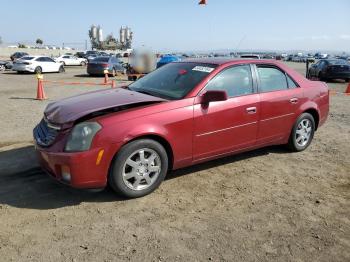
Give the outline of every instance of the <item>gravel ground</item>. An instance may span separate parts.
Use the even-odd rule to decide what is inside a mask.
[[[0,261],[350,261],[350,158],[350,96],[336,95],[331,97],[330,115],[327,122],[315,135],[314,141],[306,151],[299,153],[290,153],[282,147],[271,147],[213,161],[173,172],[156,192],[143,198],[131,200],[118,199],[109,189],[99,192],[90,192],[71,189],[57,184],[36,168],[31,142],[31,129],[40,120],[45,105],[50,101],[38,101],[32,100],[36,93],[36,82],[33,75],[19,75],[8,72],[0,74],[1,109],[0,166]],[[44,90],[51,100],[105,87],[55,86],[47,85]],[[83,76],[84,68],[68,68],[65,74],[46,74],[44,79],[57,80],[102,82],[102,78],[90,78]],[[330,89],[343,92],[347,84],[341,83],[329,83]],[[292,63],[291,66],[302,72],[305,65]]]

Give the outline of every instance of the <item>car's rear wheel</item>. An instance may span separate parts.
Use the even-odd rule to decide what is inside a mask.
[[[150,139],[140,139],[129,143],[122,147],[114,159],[110,171],[108,181],[109,184],[115,192],[124,197],[133,198],[144,196],[154,191],[161,183],[164,179],[166,175],[168,167],[168,157],[166,151],[162,145],[155,141]]]
[[[86,66],[86,61],[85,63],[84,61],[79,64],[82,66]]]
[[[34,69],[34,73],[39,74],[43,73],[42,72],[42,68],[39,66]]]
[[[5,65],[0,65],[0,71],[5,71],[6,68]]]
[[[289,140],[288,146],[292,151],[296,151],[297,152],[305,150],[310,144],[313,138],[315,130],[315,121],[312,115],[308,113],[304,113],[299,116],[292,129]]]
[[[65,72],[65,70],[63,66],[60,66],[59,71],[57,72],[61,73]]]

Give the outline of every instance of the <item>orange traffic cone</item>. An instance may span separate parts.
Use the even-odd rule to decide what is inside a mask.
[[[42,76],[40,75],[37,76],[38,80],[37,89],[37,93],[36,100],[45,100],[46,98],[44,91],[43,84]]]
[[[350,95],[350,82],[349,82],[347,87],[345,91],[346,96],[347,95]]]
[[[104,70],[104,84],[108,84],[108,70]]]
[[[115,88],[116,87],[115,82],[113,79],[111,83],[111,88]]]

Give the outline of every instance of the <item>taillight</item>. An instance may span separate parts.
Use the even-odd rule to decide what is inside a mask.
[[[105,63],[101,65],[104,67],[108,67],[108,65],[109,64]]]

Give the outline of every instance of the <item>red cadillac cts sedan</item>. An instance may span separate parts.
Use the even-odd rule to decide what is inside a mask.
[[[293,151],[302,151],[310,145],[315,131],[325,122],[329,109],[329,92],[326,83],[308,80],[282,63],[272,60],[192,59],[181,62],[176,62],[163,66],[126,87],[90,92],[50,103],[45,110],[43,118],[33,131],[38,155],[42,167],[52,176],[61,182],[76,188],[103,188],[108,184],[118,193],[129,198],[144,196],[157,188],[169,171],[217,158],[270,145],[287,145]]]

